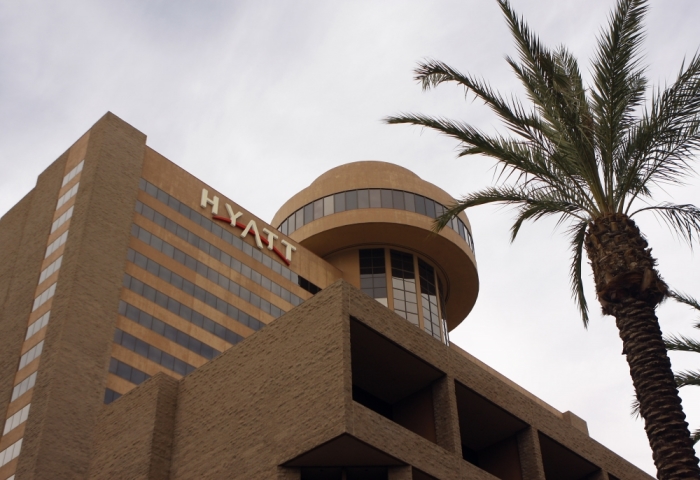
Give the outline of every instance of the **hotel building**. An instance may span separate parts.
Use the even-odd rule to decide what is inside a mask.
[[[269,224],[147,147],[144,135],[109,112],[40,175],[35,188],[0,219],[0,414],[5,422],[0,441],[0,480],[73,478],[136,479],[283,479],[296,480],[387,479],[618,480],[652,478],[589,437],[585,421],[570,412],[561,413],[449,342],[449,333],[471,312],[479,287],[471,225],[463,213],[439,233],[431,232],[432,223],[453,200],[447,193],[400,166],[379,162],[358,162],[331,169],[285,203]]]

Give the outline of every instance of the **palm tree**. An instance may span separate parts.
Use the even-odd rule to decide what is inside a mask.
[[[588,322],[588,308],[583,290],[582,269],[584,250],[593,269],[596,292],[604,314],[615,317],[660,479],[700,478],[700,470],[654,309],[670,292],[659,274],[647,243],[632,218],[640,212],[654,212],[667,222],[671,229],[690,243],[700,236],[700,210],[691,205],[650,204],[653,186],[681,183],[692,171],[690,164],[700,145],[700,55],[683,65],[674,83],[665,89],[654,89],[647,102],[647,82],[639,51],[643,39],[642,22],[647,9],[647,0],[619,0],[609,19],[608,27],[600,33],[592,66],[592,86],[584,86],[578,63],[566,48],[547,49],[511,7],[508,0],[498,0],[519,51],[519,60],[508,57],[507,61],[524,86],[530,107],[513,97],[501,95],[480,78],[463,74],[440,61],[426,60],[418,64],[415,77],[425,90],[453,81],[479,97],[502,120],[512,136],[488,135],[467,123],[419,114],[402,114],[384,119],[389,124],[411,124],[435,130],[460,141],[460,156],[483,154],[496,160],[501,172],[498,184],[465,196],[436,221],[436,229],[442,228],[453,216],[470,207],[498,202],[516,207],[517,217],[510,231],[513,240],[524,222],[553,215],[568,224],[573,256],[571,267],[572,290],[585,326]]]
[[[664,342],[666,346],[667,350],[700,353],[700,342],[683,335],[664,337]],[[675,377],[676,385],[680,388],[686,386],[700,386],[700,371],[685,370],[687,371],[676,372]],[[692,307],[697,310],[700,310],[700,302],[690,296],[675,292],[670,292],[671,296],[678,301]],[[693,443],[696,444],[700,441],[700,429],[697,429],[692,432]],[[694,327],[700,330],[700,323],[696,323]]]

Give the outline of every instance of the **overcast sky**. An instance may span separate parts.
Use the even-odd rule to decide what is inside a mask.
[[[496,1],[475,0],[319,1],[176,1],[170,0],[60,1],[0,1],[0,215],[33,188],[37,176],[108,110],[148,135],[149,146],[268,221],[286,200],[331,167],[358,160],[381,160],[402,165],[457,197],[491,183],[491,162],[479,158],[455,159],[456,142],[416,128],[381,124],[384,116],[407,111],[435,114],[465,120],[489,132],[498,124],[484,107],[450,85],[425,93],[411,78],[416,61],[428,57],[442,60],[463,71],[483,76],[504,93],[522,94],[503,58],[516,52]],[[589,268],[585,271],[593,316],[589,330],[584,330],[569,292],[567,240],[551,221],[526,226],[514,244],[508,242],[512,211],[482,206],[467,213],[472,224],[481,284],[476,308],[451,337],[453,341],[561,411],[571,410],[586,420],[592,437],[650,473],[655,473],[642,422],[629,416],[633,390],[613,318],[599,315]],[[646,59],[652,84],[672,82],[684,57],[692,56],[700,44],[700,3],[696,0],[653,0],[647,21]],[[547,45],[565,44],[579,57],[585,76],[597,33],[606,20],[613,0],[560,0],[556,2],[512,0]],[[650,215],[637,220],[659,259],[660,274],[674,287],[700,296],[700,261]],[[699,334],[692,326],[698,316],[684,307],[664,305],[658,310],[664,332]],[[659,192],[660,200],[700,204],[700,182],[695,178],[685,187]],[[700,428],[700,389],[681,392],[691,428]],[[673,354],[674,368],[700,367],[700,355]]]

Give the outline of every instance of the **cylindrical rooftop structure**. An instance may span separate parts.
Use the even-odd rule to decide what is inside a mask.
[[[449,194],[404,168],[390,163],[375,161],[361,161],[333,168],[319,177],[309,186],[292,197],[275,214],[272,223],[281,231],[343,271],[346,280],[438,339],[447,342],[447,331],[454,329],[470,312],[477,298],[479,285],[470,224],[463,212],[438,234],[431,231],[434,219],[443,213],[446,206],[456,202]]]

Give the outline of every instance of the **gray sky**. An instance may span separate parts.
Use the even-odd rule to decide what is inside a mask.
[[[491,162],[479,158],[455,159],[455,142],[413,127],[382,125],[380,118],[403,111],[428,113],[466,120],[489,132],[498,124],[484,107],[450,85],[424,94],[411,77],[416,61],[426,57],[438,58],[463,71],[483,76],[504,93],[522,94],[503,58],[516,53],[496,2],[479,0],[289,1],[62,1],[0,1],[0,213],[4,213],[34,186],[37,176],[108,110],[147,134],[149,146],[268,221],[285,200],[330,168],[348,162],[372,159],[400,164],[458,197],[492,182]],[[586,420],[592,437],[652,474],[654,470],[642,422],[629,417],[633,389],[613,319],[599,316],[589,269],[585,270],[593,317],[588,331],[583,328],[569,293],[567,240],[551,221],[526,226],[514,244],[507,242],[512,211],[483,206],[467,213],[472,223],[481,282],[480,296],[472,313],[452,335],[453,341],[563,412],[569,409]],[[692,56],[700,44],[700,3],[696,0],[652,0],[647,25],[646,59],[652,84],[672,82],[684,57]],[[613,0],[538,2],[534,0],[512,0],[547,45],[565,44],[579,57],[585,75],[598,30],[606,22]],[[637,220],[658,257],[661,275],[674,287],[700,296],[699,260],[650,215]],[[658,310],[664,332],[700,333],[691,327],[697,316],[683,306],[664,305]],[[700,204],[700,182],[694,177],[686,187],[659,192],[660,200]],[[681,392],[691,428],[700,428],[700,389]],[[673,354],[674,368],[690,368],[700,365],[694,354]]]

